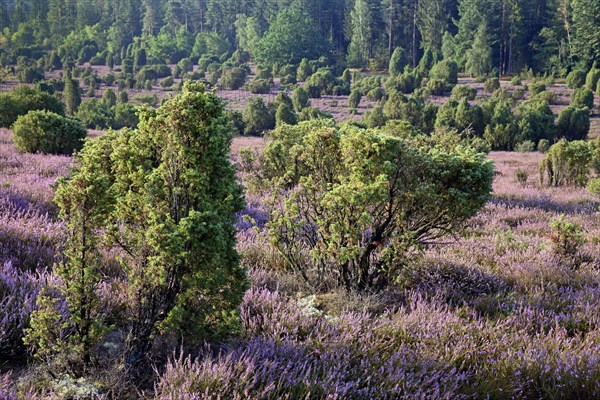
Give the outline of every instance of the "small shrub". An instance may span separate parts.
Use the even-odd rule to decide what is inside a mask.
[[[12,127],[14,135],[14,141],[16,149],[23,153],[70,154],[83,147],[83,139],[86,137],[87,133],[83,125],[78,121],[48,111],[40,110],[35,111],[31,111],[25,115],[19,117]]]
[[[564,215],[561,215],[560,217],[551,221],[550,226],[552,231],[550,237],[553,247],[554,253],[566,262],[573,266],[578,266],[581,260],[580,249],[585,242],[584,234],[582,227],[577,224],[567,221]]]
[[[297,112],[301,112],[302,110],[310,105],[309,96],[306,90],[302,87],[298,87],[293,90],[292,96],[292,100],[294,108]]]
[[[523,187],[527,186],[527,182],[529,175],[526,171],[520,168],[516,168],[518,169],[515,172],[515,177],[518,183]]]
[[[253,94],[269,94],[272,86],[272,81],[265,79],[258,78],[246,84],[246,88]]]
[[[543,185],[546,177],[550,186],[585,186],[588,182],[590,171],[590,166],[593,160],[593,155],[590,143],[582,140],[577,140],[569,142],[563,139],[552,145],[540,163],[540,180]]]
[[[442,80],[448,83],[453,85],[458,82],[458,66],[456,62],[452,60],[442,60],[434,65],[431,69],[429,74],[430,78]]]
[[[556,100],[557,96],[556,93],[550,90],[546,90],[539,93],[535,96],[538,100],[539,99],[546,101],[549,104],[554,104]]]
[[[588,107],[579,108],[575,106],[568,106],[559,113],[556,123],[556,136],[559,138],[564,138],[568,140],[581,140],[586,139],[590,129],[590,115]]]
[[[351,111],[355,111],[358,107],[361,100],[362,96],[360,92],[356,90],[352,91],[348,99],[348,104],[349,108]]]
[[[535,151],[535,143],[529,140],[527,140],[517,144],[515,147],[515,151],[520,152],[531,152]]]
[[[436,79],[432,79],[427,82],[427,88],[429,92],[433,95],[440,96],[444,95],[446,87],[446,83],[444,80]]]
[[[510,83],[514,86],[518,86],[522,85],[522,81],[519,75],[516,75],[512,77]]]
[[[538,152],[545,153],[547,152],[550,147],[550,142],[546,139],[541,139],[538,143],[537,148]]]
[[[467,85],[457,85],[452,88],[451,97],[457,101],[463,99],[461,98],[465,98],[470,101],[475,100],[477,93],[477,88]]]
[[[586,88],[593,90],[596,86],[600,80],[600,69],[596,68],[596,64],[595,63],[588,73],[586,77]]]
[[[534,96],[546,90],[546,86],[544,82],[542,81],[531,81],[529,85],[529,89],[532,96]]]
[[[582,70],[573,70],[567,75],[566,80],[566,84],[568,88],[574,89],[581,88],[585,82],[586,78],[586,72]]]
[[[246,77],[246,72],[242,69],[238,67],[232,68],[227,68],[223,70],[221,77],[221,84],[226,88],[232,90],[236,90],[244,86],[245,81]]]
[[[587,88],[576,89],[573,93],[572,98],[572,102],[571,104],[575,107],[586,107],[589,109],[593,109],[594,105],[594,94],[592,89]]]
[[[369,101],[376,102],[381,100],[384,98],[384,94],[383,90],[379,87],[370,90],[366,95],[366,99]]]
[[[594,178],[589,181],[586,187],[587,190],[591,193],[595,195],[600,195],[600,178]]]
[[[172,87],[174,83],[174,79],[173,76],[168,76],[170,77],[165,78],[162,80],[159,83],[162,88],[168,88]]]
[[[243,119],[245,126],[244,133],[247,135],[260,135],[265,131],[275,128],[275,117],[269,108],[260,97],[254,97],[250,98],[243,112]]]
[[[492,93],[497,90],[500,89],[500,82],[498,78],[496,77],[492,77],[485,80],[484,84],[484,88],[485,92],[490,93]]]

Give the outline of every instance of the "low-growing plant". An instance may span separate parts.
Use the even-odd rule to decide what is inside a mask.
[[[83,125],[78,121],[44,110],[39,110],[35,111],[31,111],[25,115],[19,117],[13,125],[14,140],[15,146],[20,152],[35,153],[39,152],[49,154],[71,154],[83,147],[83,141],[87,134]]]
[[[496,90],[500,89],[500,82],[498,78],[496,77],[491,77],[487,79],[486,79],[484,83],[484,89],[487,93],[491,93],[495,91]]]
[[[527,171],[523,169],[519,168],[515,171],[515,177],[517,181],[522,187],[526,187],[529,175]]]
[[[586,72],[582,70],[578,69],[575,69],[569,73],[566,78],[566,84],[568,88],[575,89],[580,88],[584,85],[586,78]]]
[[[562,186],[566,185],[585,186],[589,180],[590,168],[593,154],[591,146],[588,142],[580,140],[568,142],[564,138],[552,145],[540,163],[540,180],[542,184],[547,180],[548,184],[552,186]]]
[[[585,242],[585,238],[583,230],[580,225],[567,221],[564,214],[562,214],[557,218],[552,220],[550,224],[551,231],[550,238],[554,253],[565,262],[574,267],[579,266],[581,259],[580,250]]]

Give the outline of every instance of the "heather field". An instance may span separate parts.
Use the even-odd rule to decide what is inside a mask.
[[[218,347],[210,346],[156,356],[156,380],[149,389],[135,392],[119,386],[118,372],[99,375],[101,384],[33,373],[35,367],[27,367],[27,353],[21,339],[41,287],[57,280],[49,268],[58,260],[64,227],[58,219],[52,201],[54,180],[68,173],[73,161],[68,157],[18,154],[13,147],[11,132],[0,129],[0,370],[0,399],[95,398],[216,399],[489,399],[600,399],[600,240],[599,199],[584,189],[541,187],[539,181],[540,153],[490,153],[496,167],[492,199],[470,222],[467,229],[431,248],[403,269],[395,284],[376,294],[358,294],[337,290],[317,291],[285,268],[278,253],[270,245],[264,228],[269,215],[255,193],[246,193],[247,205],[236,224],[239,251],[252,283],[240,307],[241,324],[237,338]],[[119,319],[123,300],[118,273],[107,271],[99,289],[107,319]],[[568,253],[557,250],[561,240],[551,223],[562,215],[569,222],[582,226],[585,240]],[[239,149],[249,146],[257,151],[265,146],[262,138],[237,138],[233,142],[232,158],[240,162]],[[105,352],[118,351],[121,341],[119,332],[113,332],[102,344]]]

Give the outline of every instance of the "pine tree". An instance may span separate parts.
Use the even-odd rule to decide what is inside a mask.
[[[372,40],[373,16],[366,0],[355,0],[354,6],[350,12],[351,38],[348,50],[347,60],[349,65],[363,68],[367,66],[369,59],[373,56]]]
[[[490,72],[492,68],[492,50],[489,42],[489,38],[485,24],[482,24],[478,29],[472,46],[466,55],[466,62],[465,66],[466,72],[474,76],[482,76]]]
[[[596,60],[600,60],[600,2],[596,0],[573,0],[573,26],[575,31],[574,44],[574,52],[584,61],[589,64]]]

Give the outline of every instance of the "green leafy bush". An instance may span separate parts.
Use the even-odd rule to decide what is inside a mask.
[[[477,89],[469,85],[457,85],[452,88],[451,94],[451,98],[452,98],[458,101],[464,98],[470,101],[475,100],[477,93]]]
[[[9,128],[16,120],[20,115],[24,115],[33,110],[46,110],[57,114],[64,115],[64,106],[57,97],[49,94],[49,93],[23,86],[15,89],[12,92],[0,94],[0,127],[4,127]]]
[[[568,74],[566,78],[566,84],[568,88],[575,89],[582,87],[585,82],[586,78],[586,72],[582,70],[576,69],[575,69]]]
[[[430,78],[442,80],[452,85],[456,84],[458,81],[458,65],[455,61],[451,60],[442,60],[434,65],[431,69],[429,74]]]
[[[578,140],[569,142],[564,139],[562,139],[553,145],[552,145],[540,163],[540,180],[542,184],[547,180],[548,184],[552,186],[585,186],[589,180],[590,168],[593,158],[592,146],[587,141]]]
[[[273,129],[275,126],[275,117],[273,113],[260,97],[251,97],[243,111],[243,119],[245,126],[244,133],[247,135],[261,135],[267,130]]]
[[[15,146],[20,152],[54,154],[71,154],[75,151],[80,150],[83,146],[83,139],[86,137],[87,133],[84,127],[80,122],[46,110],[36,110],[29,112],[25,115],[20,116],[12,126]]]
[[[310,103],[309,96],[306,90],[302,87],[296,87],[292,94],[292,99],[294,108],[297,112],[301,112],[304,108],[308,107]]]
[[[238,67],[234,67],[232,68],[225,68],[222,73],[221,78],[221,85],[227,89],[236,90],[244,86],[245,81],[246,77],[246,72],[242,69]]]
[[[270,92],[272,85],[272,81],[270,80],[258,78],[251,81],[246,84],[246,88],[252,93],[255,94],[267,94]]]
[[[593,89],[584,88],[576,89],[573,93],[572,98],[572,102],[571,104],[575,107],[581,108],[586,107],[590,110],[594,108],[594,96]]]
[[[351,111],[355,111],[358,107],[362,97],[361,93],[357,90],[353,90],[350,95],[348,99],[348,104],[349,108]]]
[[[498,78],[496,77],[489,77],[491,78],[486,79],[484,83],[484,91],[488,93],[492,93],[496,90],[500,89],[500,82]]]
[[[114,116],[112,108],[107,104],[97,99],[91,99],[81,103],[75,116],[83,123],[86,128],[97,129],[107,129],[111,126]]]
[[[272,241],[285,257],[288,265],[314,284],[321,285],[332,281],[347,289],[378,289],[395,280],[407,259],[422,247],[465,225],[466,221],[480,209],[489,198],[494,170],[491,162],[485,161],[485,155],[459,147],[449,152],[436,147],[421,147],[407,140],[375,130],[366,131],[350,126],[336,128],[332,122],[314,121],[296,126],[281,126],[272,132],[261,161],[262,173],[271,189],[272,200],[283,206],[273,210],[268,227]]]
[[[568,140],[585,140],[590,130],[590,115],[588,107],[579,108],[571,105],[562,110],[559,114],[556,123],[556,136],[559,138],[564,138]]]

